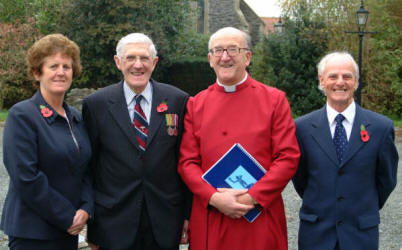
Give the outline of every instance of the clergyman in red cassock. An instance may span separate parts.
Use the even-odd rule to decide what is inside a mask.
[[[217,82],[188,101],[178,170],[184,181],[193,193],[193,206],[190,221],[190,250],[260,250],[264,249],[281,250],[288,249],[286,220],[281,192],[296,172],[300,154],[295,134],[295,128],[288,102],[283,92],[263,84],[251,78],[246,71],[251,59],[250,38],[245,32],[228,26],[212,34],[209,43],[209,61],[217,76]],[[216,189],[202,179],[202,175],[236,143],[240,143],[266,170],[266,174],[248,190]],[[242,217],[256,205],[263,212],[251,223]]]

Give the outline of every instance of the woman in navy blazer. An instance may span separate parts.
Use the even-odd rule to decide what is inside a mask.
[[[4,206],[1,221],[1,228],[9,237],[9,247],[13,250],[57,250],[78,249],[78,233],[83,229],[93,210],[93,198],[87,168],[88,163],[91,153],[90,143],[81,116],[78,111],[63,102],[66,91],[70,88],[73,77],[77,77],[81,72],[80,51],[76,44],[61,34],[53,34],[44,37],[36,42],[28,51],[27,60],[29,74],[35,78],[40,84],[40,90],[31,98],[18,103],[10,109],[4,130],[3,143],[4,164],[10,177],[9,189]]]

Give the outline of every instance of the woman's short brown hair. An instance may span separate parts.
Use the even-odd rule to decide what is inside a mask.
[[[42,67],[44,63],[44,59],[49,56],[56,55],[54,54],[60,53],[71,58],[72,60],[73,77],[75,78],[79,76],[81,72],[82,67],[80,61],[80,50],[77,44],[61,34],[50,34],[42,38],[34,43],[28,51],[26,58],[28,69],[28,74],[34,78],[34,73],[41,75],[42,73]]]

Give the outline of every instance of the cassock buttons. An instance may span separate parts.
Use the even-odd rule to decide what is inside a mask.
[[[227,131],[222,131],[222,135],[225,136],[227,136]]]

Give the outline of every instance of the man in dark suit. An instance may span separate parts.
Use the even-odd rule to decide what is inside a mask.
[[[118,249],[177,250],[186,225],[185,216],[188,193],[177,172],[178,152],[181,138],[183,118],[188,95],[184,92],[170,85],[156,82],[150,78],[158,60],[155,47],[150,38],[140,33],[132,33],[119,40],[114,58],[117,68],[124,74],[124,79],[120,82],[102,89],[87,97],[83,103],[83,116],[87,126],[93,150],[92,165],[95,199],[95,213],[88,226],[88,240],[91,244],[92,249]]]
[[[394,130],[392,121],[386,117],[362,108],[354,102],[353,96],[358,84],[358,67],[351,55],[346,52],[334,52],[325,56],[318,65],[318,74],[321,88],[327,97],[327,104],[321,109],[296,119],[296,131],[301,153],[298,171],[293,179],[295,188],[303,201],[300,211],[299,249],[304,250],[371,250],[378,249],[378,241],[379,235],[378,228],[380,221],[379,211],[396,185],[398,155],[394,142]]]

